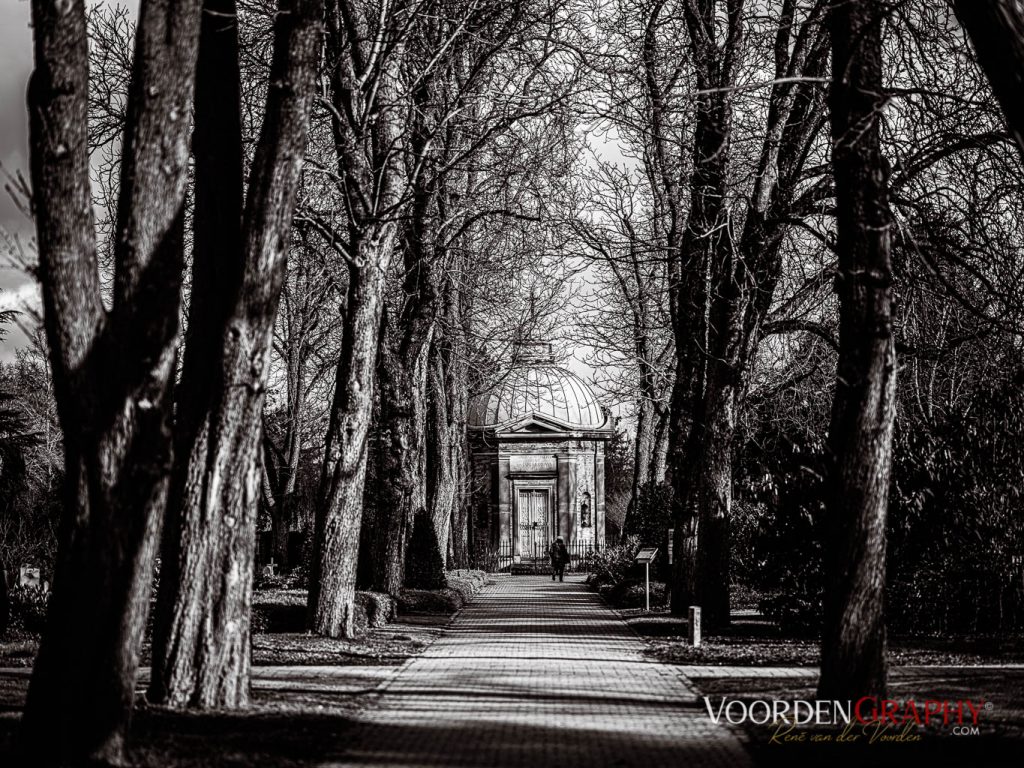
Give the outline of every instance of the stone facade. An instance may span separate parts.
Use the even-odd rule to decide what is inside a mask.
[[[604,456],[606,442],[614,433],[614,422],[608,410],[601,407],[589,387],[571,373],[544,360],[540,364],[515,371],[516,376],[503,381],[507,390],[488,393],[479,398],[471,409],[470,438],[473,473],[473,537],[478,549],[494,549],[517,560],[546,557],[549,544],[559,536],[569,545],[603,546],[605,537]]]

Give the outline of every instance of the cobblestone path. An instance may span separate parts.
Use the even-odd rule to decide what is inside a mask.
[[[677,669],[644,658],[641,641],[576,575],[564,583],[553,583],[548,576],[496,577],[453,622],[442,637],[404,667],[383,689],[378,703],[362,713],[351,732],[343,766],[412,766],[572,768],[687,766],[746,766],[749,760],[739,741],[725,728],[712,724],[696,693]]]

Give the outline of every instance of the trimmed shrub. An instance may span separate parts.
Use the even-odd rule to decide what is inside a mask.
[[[405,586],[410,589],[437,590],[447,587],[445,568],[433,522],[427,510],[421,508],[415,513],[412,533],[408,547],[406,559]]]
[[[632,580],[615,583],[599,587],[599,593],[612,605],[617,608],[637,608],[644,607],[646,603],[646,592],[644,583]],[[650,585],[650,603],[652,607],[656,607],[665,605],[667,597],[666,585],[662,582],[652,581]]]
[[[357,610],[365,614],[367,627],[375,628],[382,627],[397,618],[397,603],[393,597],[383,593],[364,591],[356,593]]]
[[[398,598],[399,609],[402,614],[453,614],[462,608],[467,601],[460,592],[454,589],[448,588],[437,590],[407,589],[402,590]]]

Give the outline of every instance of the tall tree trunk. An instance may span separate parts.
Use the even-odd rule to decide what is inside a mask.
[[[446,366],[439,343],[440,334],[436,334],[429,353],[429,359],[427,440],[425,442],[427,494],[428,509],[441,546],[447,550],[447,559],[454,560],[453,520],[458,490],[458,438],[451,426],[452,394],[448,386]]]
[[[801,23],[795,23],[796,2],[783,2],[774,44],[777,82],[772,87],[758,172],[738,243],[733,235],[708,241],[699,276],[707,287],[702,293],[706,314],[691,313],[687,319],[701,331],[690,336],[701,339],[703,351],[688,351],[689,358],[700,358],[699,366],[690,365],[698,382],[687,394],[692,410],[687,450],[676,449],[673,476],[677,494],[682,487],[688,494],[682,501],[684,532],[694,536],[683,551],[690,561],[681,562],[676,573],[691,580],[674,594],[673,610],[682,611],[686,597],[703,605],[705,624],[710,628],[729,622],[729,521],[732,492],[732,447],[737,411],[743,395],[747,375],[781,272],[781,252],[784,235],[793,215],[793,191],[821,121],[822,100],[811,83],[791,83],[793,77],[819,75],[824,65],[826,43],[819,22],[827,2],[821,0],[808,9]],[[701,230],[711,233],[709,213],[717,210],[720,231],[726,228],[719,198],[725,194],[725,151],[732,128],[728,94],[709,95],[713,105],[700,115],[695,141],[694,204]],[[735,60],[740,51],[738,35],[722,55]],[[732,75],[724,70],[713,79],[722,88],[732,81]],[[691,472],[681,481],[674,476],[681,459]],[[717,156],[707,154],[720,142],[723,149]],[[692,224],[684,241],[684,249],[691,238]],[[691,279],[699,273],[683,270]]]
[[[150,697],[173,707],[241,707],[249,702],[250,641],[249,628],[261,470],[262,414],[273,325],[286,268],[292,216],[304,153],[318,52],[319,0],[280,0],[276,17],[274,50],[266,108],[248,185],[248,200],[236,234],[228,231],[242,209],[239,201],[222,220],[215,201],[241,200],[241,124],[234,0],[209,0],[202,39],[196,113],[196,271],[192,302],[211,306],[191,316],[188,344],[200,344],[192,354],[187,347],[182,377],[185,398],[179,406],[182,434],[170,504],[172,525],[166,530],[166,576],[160,586]],[[211,266],[219,258],[225,260],[222,270]]]
[[[829,97],[833,142],[832,161],[836,191],[840,349],[829,436],[831,463],[826,521],[826,586],[819,698],[847,700],[866,695],[884,696],[886,684],[884,605],[886,521],[895,401],[896,366],[892,326],[893,306],[890,252],[893,220],[889,207],[887,173],[880,147],[878,119],[883,105],[882,44],[883,4],[870,0],[857,0],[833,6],[827,20],[832,43],[833,75]]]
[[[719,519],[728,510],[720,506],[703,512],[700,502],[718,499],[717,493],[702,493],[705,480],[717,484],[714,479],[701,477],[699,469],[709,466],[709,457],[700,457],[706,412],[703,401],[708,373],[709,343],[713,335],[708,318],[720,275],[730,261],[726,198],[732,131],[732,102],[731,87],[742,40],[742,2],[728,2],[730,24],[722,41],[703,33],[715,29],[716,2],[705,0],[688,11],[687,19],[694,55],[703,61],[696,80],[703,93],[697,100],[693,147],[693,170],[690,180],[691,205],[678,253],[672,300],[673,333],[677,360],[673,392],[669,457],[674,495],[675,558],[671,603],[673,613],[682,613],[702,596],[695,589],[699,574],[697,558],[700,548],[727,546],[728,538],[713,530],[704,541],[701,521]],[[720,553],[705,552],[700,556],[704,564],[720,560]],[[722,606],[710,607],[710,619],[715,620]]]
[[[659,403],[655,411],[654,449],[652,454],[649,475],[651,482],[658,484],[666,481],[669,444],[669,424],[670,420],[669,407]]]
[[[698,540],[691,589],[695,602],[702,607],[702,620],[709,629],[728,625],[730,620],[730,523],[732,492],[732,443],[735,426],[735,410],[738,393],[738,372],[725,359],[709,360],[709,374],[705,395],[701,400],[702,413],[695,427],[695,444],[691,451],[692,465],[689,480],[690,507],[698,519]]]
[[[366,451],[373,407],[379,334],[384,296],[384,268],[390,261],[395,239],[395,224],[383,226],[375,237],[359,243],[360,264],[351,264],[341,353],[339,359],[314,526],[313,556],[308,603],[310,625],[314,632],[330,637],[352,637],[353,633],[356,567],[358,558],[366,464]]]
[[[385,280],[391,269],[397,238],[397,218],[405,175],[401,145],[406,113],[395,114],[402,104],[399,73],[404,42],[401,31],[385,54],[381,49],[380,28],[393,23],[391,7],[341,0],[327,0],[325,7],[325,64],[332,106],[331,120],[338,171],[348,216],[346,242],[349,278],[343,330],[314,524],[313,556],[308,603],[310,629],[325,636],[351,636],[353,632],[355,585],[362,518],[368,439],[374,402],[382,314],[385,304]]]
[[[637,411],[636,434],[634,442],[634,461],[631,494],[624,517],[622,533],[629,536],[635,524],[634,516],[641,491],[651,480],[651,469],[655,448],[655,437],[656,421],[654,413],[654,404],[646,398],[642,397],[637,401]]]
[[[952,0],[957,18],[973,44],[979,63],[986,74],[1003,111],[1019,149],[1024,155],[1024,102],[1021,98],[1021,87],[1024,80],[1024,5],[1018,0]]]
[[[427,344],[417,344],[414,349],[392,339],[393,331],[383,331],[379,367],[381,444],[379,457],[381,481],[377,490],[376,518],[372,538],[372,589],[397,596],[403,585],[407,539],[411,531],[413,515],[420,509],[426,507],[426,489],[423,469],[424,447],[422,420],[426,413],[424,372]],[[434,530],[443,546],[447,539],[440,539],[440,531]],[[402,337],[406,335],[401,329],[393,333]],[[388,326],[392,322],[390,314],[386,312]]]
[[[466,422],[468,406],[467,370],[460,315],[461,289],[451,280],[446,278],[443,322],[435,335],[430,353],[429,420],[427,447],[427,491],[429,508],[440,542],[450,542],[449,552],[453,567],[466,568],[469,561],[467,508],[464,502],[466,475]]]
[[[149,602],[153,564],[166,495],[172,452],[170,418],[183,260],[183,229],[189,133],[200,11],[198,0],[154,0],[141,6],[123,145],[118,205],[113,309],[106,313],[102,304],[89,182],[88,115],[88,59],[84,2],[34,0],[32,7],[36,62],[29,89],[31,167],[46,330],[65,451],[64,504],[48,623],[35,664],[22,723],[20,750],[29,765],[121,764]]]

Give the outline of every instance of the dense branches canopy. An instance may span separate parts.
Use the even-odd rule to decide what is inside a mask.
[[[502,544],[483,518],[498,513],[470,447],[472,399],[499,385],[542,341],[591,384],[618,419],[595,477],[603,473],[613,531],[674,549],[673,565],[658,565],[675,614],[698,604],[712,633],[731,623],[735,587],[756,592],[768,617],[822,636],[821,694],[831,699],[884,694],[886,631],[914,625],[949,632],[1020,630],[1024,617],[1020,390],[1024,325],[1024,111],[1024,16],[1019,2],[819,0],[143,0],[139,12],[113,5],[32,0],[35,69],[28,92],[32,184],[13,175],[11,188],[35,223],[34,254],[14,254],[41,284],[42,316],[0,314],[0,324],[21,323],[35,342],[0,361],[0,568],[39,565],[54,589],[23,723],[22,743],[50,762],[121,762],[141,650],[152,625],[150,700],[175,708],[248,706],[254,589],[284,572],[303,593],[305,628],[315,635],[352,639],[360,630],[358,589],[399,596],[407,586],[443,588],[446,569],[495,564]],[[958,590],[938,605],[936,572],[958,573]]]

